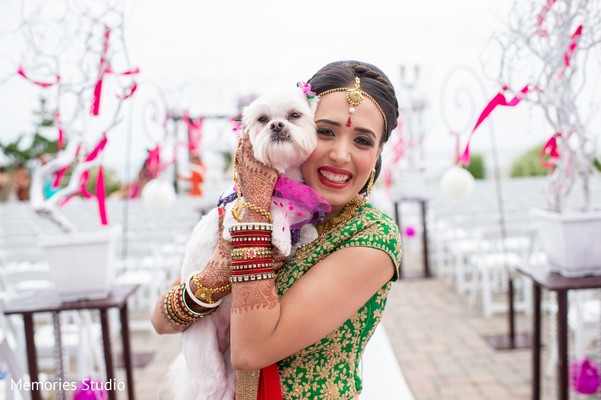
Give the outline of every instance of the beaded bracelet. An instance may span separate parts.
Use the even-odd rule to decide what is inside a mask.
[[[263,260],[267,262],[263,262],[255,263],[247,264],[249,263],[239,264],[232,264],[230,268],[232,270],[230,271],[241,270],[247,270],[251,271],[256,269],[259,268],[269,268],[267,267],[273,268],[274,264],[272,260]]]
[[[275,278],[275,273],[273,272],[268,272],[266,273],[249,275],[231,276],[229,281],[233,283],[248,282],[262,280],[271,279]]]
[[[263,237],[257,236],[233,237],[231,241],[233,247],[235,248],[253,246],[266,246],[271,245],[271,235]]]
[[[268,211],[267,211],[252,203],[247,202],[242,200],[238,198],[231,211],[232,215],[236,221],[241,222],[241,213],[244,208],[249,209],[258,213],[265,217],[270,223],[273,221],[271,216]]]
[[[273,223],[235,223],[228,228],[230,233],[242,231],[263,231],[272,232],[273,228]]]
[[[232,239],[232,245],[233,249],[231,253],[232,259],[230,267],[230,282],[234,283],[256,281],[266,279],[271,279],[275,277],[273,261],[273,251],[271,245],[271,234],[274,226],[271,223],[241,223],[232,225],[229,229]]]

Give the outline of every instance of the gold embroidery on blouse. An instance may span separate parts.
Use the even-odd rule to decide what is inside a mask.
[[[316,398],[339,399],[352,399],[356,392],[361,389],[358,365],[365,346],[381,319],[391,285],[389,281],[354,315],[331,334],[314,344],[283,360],[278,364],[284,399],[312,399]],[[392,220],[369,205],[362,205],[355,216],[345,223],[335,226],[312,242],[299,248],[289,264],[276,279],[276,286],[281,296],[298,279],[306,273],[311,267],[336,250],[349,247],[370,247],[379,249],[388,253],[397,269],[401,253],[399,229]]]

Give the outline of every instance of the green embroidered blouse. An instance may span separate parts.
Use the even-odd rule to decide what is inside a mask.
[[[381,319],[392,281],[397,280],[401,253],[400,234],[396,222],[367,202],[358,207],[353,217],[337,226],[311,243],[300,248],[287,266],[276,278],[276,286],[280,297],[289,288],[315,264],[336,250],[349,247],[367,247],[379,249],[386,252],[391,258],[396,270],[394,277],[377,292],[349,319],[325,338],[279,362],[278,366],[284,400],[350,399],[363,388],[358,367],[363,352],[368,341]]]

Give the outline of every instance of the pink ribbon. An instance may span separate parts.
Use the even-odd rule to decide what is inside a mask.
[[[384,173],[384,182],[385,190],[390,198],[390,191],[392,184],[392,174],[393,168],[402,158],[405,154],[405,143],[403,135],[404,123],[403,117],[399,117],[396,129],[398,133],[398,138],[392,148],[393,154],[393,158],[391,163]]]
[[[63,177],[67,170],[71,167],[72,163],[68,165],[67,165],[56,172],[55,179],[53,183],[52,188],[58,188],[60,185]],[[81,150],[81,144],[79,144],[75,152],[74,160],[75,158],[76,160],[78,155]]]
[[[103,138],[94,149],[86,158],[86,162],[95,160],[100,152],[103,150],[107,142],[106,132],[103,136]],[[87,171],[82,174],[80,182],[80,187],[81,195],[87,198],[91,198],[92,196],[87,190],[86,186],[89,179],[89,171]]]
[[[108,224],[108,220],[106,212],[106,194],[104,184],[103,168],[101,164],[99,169],[96,186],[96,194],[101,222],[104,226]],[[86,187],[89,177],[89,171],[85,171],[80,178],[80,192],[72,195],[61,201],[59,205],[61,207],[65,205],[69,201],[78,194],[88,198],[93,197],[88,192]],[[86,158],[86,162],[95,160],[103,150],[108,140],[105,132],[101,140],[90,154]],[[79,147],[77,153],[79,152]]]
[[[539,161],[542,166],[546,168],[553,168],[555,164],[554,160],[560,159],[560,154],[557,149],[558,148],[557,139],[563,135],[558,132],[551,136],[543,146],[539,155]],[[549,157],[548,161],[545,161],[545,156]]]
[[[582,35],[582,31],[583,27],[582,25],[579,25],[571,36],[571,38],[570,43],[568,49],[564,54],[564,64],[567,69],[570,65],[571,59],[577,47],[578,43],[579,40]]]
[[[127,90],[125,94],[121,96],[122,95],[117,94],[116,96],[120,99],[125,100],[129,98],[136,92],[137,88],[137,84],[135,81]]]
[[[96,187],[96,196],[98,204],[100,220],[103,225],[107,225],[108,221],[106,213],[106,195],[104,185],[103,169],[101,165],[99,168]],[[86,158],[86,162],[95,160],[105,147],[108,139],[107,139],[106,132],[101,140],[90,154]],[[88,192],[86,187],[89,177],[89,171],[85,171],[82,175],[80,182],[80,187],[81,195],[87,198],[93,197]]]
[[[146,163],[146,168],[149,174],[149,178],[153,178],[159,175],[160,169],[160,145],[156,144],[158,145],[153,149],[148,151],[148,155]]]
[[[109,43],[110,33],[110,28],[107,26],[105,26],[104,40],[103,45],[103,50],[100,57],[99,66],[99,75],[96,83],[94,88],[92,105],[91,110],[91,114],[94,116],[98,116],[99,112],[101,94],[104,75],[109,71],[108,61],[107,59]]]
[[[126,76],[139,74],[140,73],[140,69],[137,67],[131,70],[129,70],[119,73],[114,72],[109,64],[108,66],[107,64],[105,71],[108,75],[109,72],[110,74]]]
[[[124,72],[119,73],[115,73],[109,64],[106,69],[106,74],[112,74],[116,75],[127,76],[136,75],[140,73],[140,69],[137,67],[131,70],[128,70]],[[127,89],[124,95],[116,94],[116,97],[123,100],[126,100],[132,96],[136,91],[138,87],[137,83],[134,81]]]
[[[106,194],[104,180],[103,167],[104,166],[100,165],[97,178],[96,190],[96,194],[99,212],[100,217],[102,225],[108,225],[108,220],[106,210]]]
[[[55,121],[57,126],[58,132],[58,150],[62,149],[64,145],[64,132],[61,119],[60,117],[60,113],[58,107],[55,113]]]
[[[544,37],[548,36],[548,31],[542,27],[542,26],[547,15],[553,5],[556,1],[557,0],[547,0],[547,4],[544,6],[539,14],[537,19],[537,23],[538,31],[540,36]]]
[[[202,136],[202,132],[203,118],[201,117],[194,120],[190,118],[187,109],[183,114],[182,118],[186,124],[188,131],[188,149],[192,152],[198,150],[200,147],[200,143]]]
[[[514,107],[519,104],[523,97],[531,90],[530,85],[525,85],[520,91],[521,95],[515,95],[509,102],[502,92],[507,90],[507,87],[503,87],[502,91],[500,92],[491,99],[480,115],[476,123],[469,136],[467,144],[463,153],[459,159],[459,164],[464,165],[469,165],[470,159],[470,142],[475,131],[480,125],[491,113],[497,106]]]
[[[55,85],[59,83],[60,81],[60,75],[58,75],[57,73],[55,82],[44,82],[31,79],[25,72],[22,66],[19,66],[18,69],[17,73],[27,80],[33,83],[34,84],[44,88],[47,88]]]
[[[393,157],[391,165],[387,169],[384,175],[384,183],[386,191],[389,192],[392,184],[392,171],[394,166],[401,160],[405,153],[405,145],[403,136],[399,135],[398,139],[394,145],[392,149],[393,149]]]

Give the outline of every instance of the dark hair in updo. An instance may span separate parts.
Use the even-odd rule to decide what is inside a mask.
[[[326,65],[314,74],[308,81],[311,86],[311,90],[318,94],[331,89],[347,87],[354,87],[355,76],[361,78],[361,89],[373,97],[381,108],[387,120],[387,130],[383,133],[380,147],[388,140],[392,132],[396,127],[399,114],[399,107],[394,88],[386,75],[377,67],[368,63],[357,61],[337,61]],[[375,167],[376,171],[375,178],[377,179],[381,169],[381,155],[378,159]],[[360,193],[365,193],[367,184],[361,189]]]

